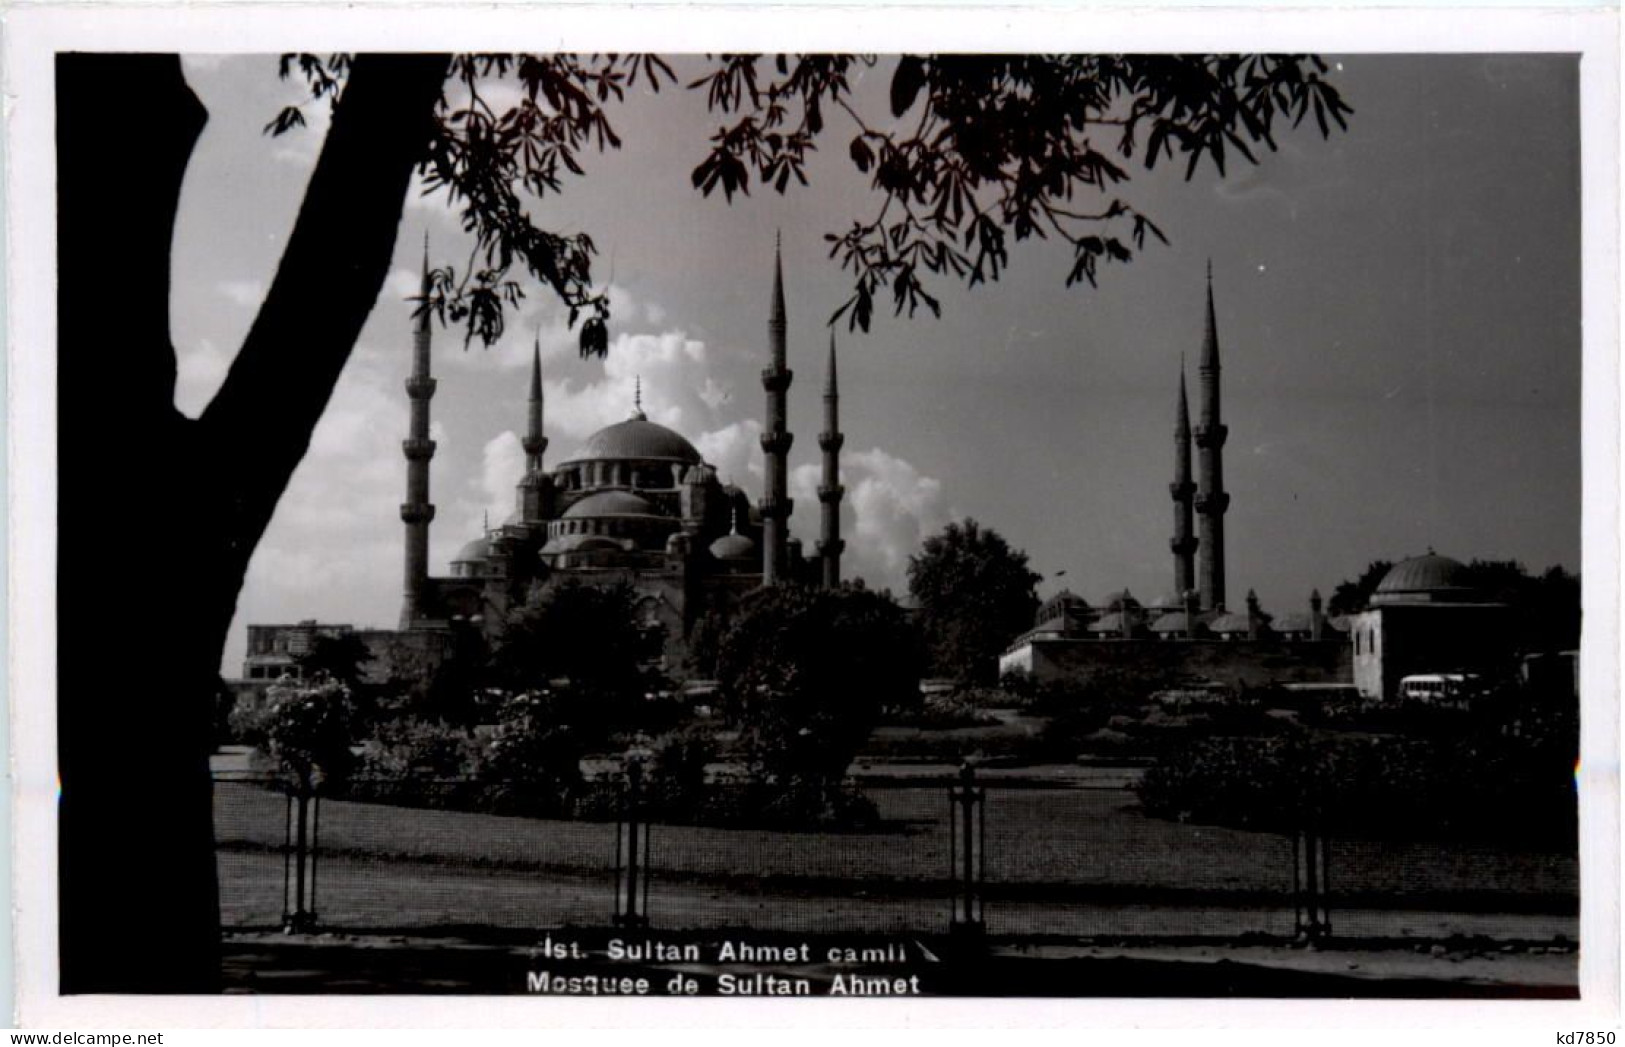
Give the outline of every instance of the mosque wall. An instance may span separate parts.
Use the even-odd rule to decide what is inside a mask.
[[[1346,683],[1352,676],[1352,648],[1342,636],[1319,641],[1260,640],[1256,641],[1124,639],[1120,640],[1037,639],[1013,651],[1012,667],[1026,661],[1026,670],[1038,683],[1064,679],[1086,684],[1098,673],[1170,673],[1216,681],[1231,686],[1261,687],[1273,683]]]

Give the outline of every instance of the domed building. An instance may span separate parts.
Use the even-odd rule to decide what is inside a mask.
[[[1318,591],[1310,593],[1305,613],[1269,614],[1251,591],[1235,606],[1228,599],[1225,520],[1232,497],[1224,485],[1223,450],[1229,432],[1222,415],[1220,348],[1210,270],[1198,373],[1200,398],[1194,426],[1182,363],[1175,402],[1173,479],[1168,488],[1174,504],[1174,527],[1168,546],[1172,556],[1172,589],[1145,601],[1125,590],[1113,591],[1092,607],[1065,590],[1042,606],[1033,628],[1016,637],[1000,656],[999,674],[1019,674],[1040,682],[1063,680],[1086,682],[1100,674],[1156,670],[1238,686],[1346,683],[1349,675],[1349,649],[1337,625],[1325,616]]]
[[[417,326],[413,375],[406,384],[412,403],[412,430],[404,447],[408,463],[407,503],[401,507],[406,529],[406,584],[397,642],[421,648],[432,660],[433,636],[474,626],[490,641],[498,640],[512,615],[567,580],[599,585],[628,584],[639,594],[641,620],[673,666],[683,658],[689,633],[709,610],[728,606],[751,588],[788,580],[838,585],[841,556],[838,399],[832,341],[824,397],[825,430],[817,440],[823,456],[822,534],[813,557],[804,557],[801,543],[788,534],[788,454],[793,438],[785,429],[791,373],[786,364],[783,273],[776,261],[769,327],[771,360],[763,375],[767,417],[762,440],[767,491],[755,505],[742,489],[720,482],[714,469],[685,436],[646,417],[640,382],[629,417],[593,432],[567,459],[548,467],[539,350],[533,355],[525,433],[526,470],[517,487],[515,512],[462,547],[451,561],[449,577],[432,577],[427,568],[428,525],[435,514],[429,500],[429,463],[435,447],[428,437],[428,402],[436,387],[429,371],[427,316]]]
[[[1512,642],[1513,619],[1508,605],[1491,601],[1471,585],[1468,569],[1462,563],[1431,551],[1392,565],[1374,590],[1367,609],[1349,617],[1355,687],[1363,698],[1390,699],[1398,695],[1400,681],[1408,675],[1447,673],[1493,673],[1507,668],[1515,646]]]

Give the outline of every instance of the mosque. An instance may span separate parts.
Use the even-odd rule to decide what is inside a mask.
[[[638,392],[629,418],[596,431],[570,456],[549,468],[539,350],[533,354],[523,447],[527,459],[510,517],[461,546],[444,577],[429,574],[430,480],[430,404],[438,384],[430,372],[431,328],[425,315],[414,331],[406,460],[404,584],[398,629],[381,631],[307,621],[291,625],[250,625],[244,676],[250,683],[298,673],[298,659],[323,635],[357,634],[374,655],[367,672],[375,680],[427,671],[447,657],[462,637],[498,642],[511,616],[566,581],[628,585],[637,594],[640,622],[669,667],[682,665],[694,627],[712,610],[725,610],[752,588],[792,581],[836,587],[841,581],[839,453],[841,449],[835,346],[832,337],[824,383],[820,536],[810,556],[790,533],[788,393],[791,386],[782,267],[776,252],[769,321],[769,356],[760,379],[765,393],[764,495],[753,504],[743,489],[724,482],[684,436],[645,417]],[[1146,602],[1121,589],[1095,605],[1066,590],[1043,603],[1033,628],[1017,638],[999,659],[1000,674],[1021,673],[1035,680],[1082,679],[1103,671],[1167,671],[1235,686],[1281,683],[1350,685],[1367,698],[1394,697],[1407,674],[1493,670],[1511,654],[1508,607],[1484,600],[1462,583],[1463,565],[1432,553],[1397,563],[1378,587],[1368,610],[1343,619],[1326,616],[1318,590],[1309,594],[1306,613],[1266,614],[1250,590],[1238,610],[1228,604],[1224,523],[1231,499],[1224,485],[1220,353],[1210,266],[1198,376],[1202,403],[1193,428],[1182,367],[1174,428],[1172,592]]]
[[[448,654],[460,633],[475,631],[489,644],[499,640],[512,613],[543,598],[548,590],[571,579],[596,585],[625,583],[637,594],[639,621],[671,666],[681,664],[692,629],[710,610],[725,609],[750,589],[790,581],[834,587],[841,583],[840,506],[844,491],[839,481],[840,425],[835,346],[831,337],[823,392],[824,428],[817,441],[822,458],[820,537],[810,556],[790,532],[788,394],[794,375],[786,360],[787,323],[781,259],[776,253],[769,322],[769,359],[760,379],[767,398],[762,447],[765,494],[753,504],[743,489],[723,482],[686,437],[646,418],[638,392],[629,418],[594,432],[570,457],[548,467],[539,348],[533,353],[523,447],[526,459],[510,517],[464,544],[451,560],[449,576],[432,576],[428,566],[429,529],[436,512],[430,497],[430,464],[436,449],[430,435],[430,405],[438,384],[430,372],[431,328],[426,314],[414,330],[412,370],[405,387],[410,403],[409,434],[402,447],[408,464],[405,502],[400,511],[405,530],[403,599],[397,630],[364,630],[314,623],[250,626],[245,678],[274,679],[290,671],[318,635],[355,631],[375,657],[369,674],[379,679],[412,666],[431,666]],[[427,254],[422,285],[428,295]]]
[[[1250,590],[1238,610],[1227,603],[1224,522],[1231,498],[1224,485],[1223,451],[1229,431],[1222,418],[1220,353],[1210,265],[1208,274],[1204,338],[1199,359],[1200,413],[1193,429],[1182,367],[1179,381],[1174,428],[1174,477],[1169,488],[1174,505],[1172,592],[1143,602],[1126,590],[1111,593],[1096,605],[1065,589],[1042,604],[1033,628],[1016,638],[999,659],[1000,674],[1023,674],[1036,681],[1085,680],[1102,671],[1170,671],[1184,677],[1234,686],[1281,684],[1344,686],[1365,698],[1392,699],[1400,694],[1403,680],[1422,674],[1507,672],[1515,657],[1509,609],[1469,587],[1465,565],[1432,552],[1396,563],[1377,586],[1367,610],[1343,618],[1326,616],[1319,590],[1309,593],[1306,611],[1269,615]]]

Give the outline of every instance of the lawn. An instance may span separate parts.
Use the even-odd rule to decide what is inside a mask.
[[[1291,849],[1282,836],[1146,818],[1126,788],[989,788],[986,827],[986,891],[989,926],[1013,933],[1128,934],[1233,934],[1291,931]],[[402,928],[454,925],[526,927],[605,923],[613,909],[614,823],[528,819],[327,800],[321,807],[318,910],[328,926]],[[791,930],[937,928],[946,922],[951,893],[948,803],[944,786],[906,785],[869,790],[886,826],[867,832],[807,832],[654,826],[650,906],[662,926],[742,926]],[[1543,937],[1572,931],[1578,872],[1574,858],[1456,845],[1339,841],[1333,843],[1331,882],[1339,904],[1379,933],[1476,933]],[[224,781],[215,787],[223,911],[228,926],[274,924],[281,910],[284,799],[256,785]]]

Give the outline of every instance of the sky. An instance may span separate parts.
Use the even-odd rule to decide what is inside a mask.
[[[1019,243],[1000,282],[971,289],[938,280],[943,317],[879,318],[866,335],[839,326],[846,574],[904,592],[908,556],[950,520],[973,517],[1028,553],[1044,596],[1065,586],[1093,601],[1125,587],[1143,598],[1171,592],[1173,425],[1182,356],[1197,412],[1195,365],[1202,341],[1205,268],[1211,259],[1225,393],[1228,578],[1232,605],[1253,588],[1268,612],[1304,610],[1312,587],[1326,593],[1373,560],[1440,554],[1580,567],[1580,212],[1577,60],[1556,55],[1333,57],[1332,77],[1355,110],[1348,131],[1324,140],[1306,123],[1252,168],[1138,170],[1123,195],[1169,234],[1126,265],[1105,267],[1098,288],[1063,286],[1070,258],[1062,244]],[[702,93],[668,89],[611,111],[624,148],[585,159],[586,174],[534,208],[539,223],[562,232],[589,231],[600,249],[594,276],[612,295],[611,348],[607,360],[580,360],[558,304],[534,287],[497,347],[464,349],[459,332],[435,333],[431,572],[443,574],[454,550],[513,509],[532,340],[542,342],[549,464],[562,463],[593,430],[629,416],[638,379],[648,416],[685,434],[724,478],[760,494],[762,395],[774,237],[782,234],[791,368],[793,534],[816,538],[818,447],[828,318],[850,289],[822,238],[872,209],[866,183],[845,158],[846,127],[834,128],[810,167],[810,187],[703,199],[687,178],[721,119],[706,112]],[[248,624],[319,620],[392,628],[400,606],[410,311],[426,232],[434,264],[463,263],[469,244],[441,200],[411,196],[404,215],[391,274],[311,445],[251,563],[221,670],[238,675]],[[298,90],[276,78],[274,56],[191,56],[185,73],[211,115],[186,176],[175,240],[172,322],[179,367],[177,407],[195,416],[213,395],[267,288],[319,147],[324,121],[277,139],[260,129]],[[882,110],[889,69],[883,60],[859,87],[859,101]]]

